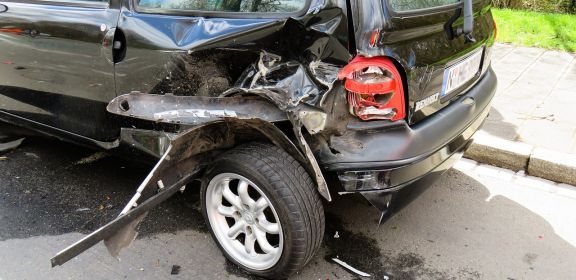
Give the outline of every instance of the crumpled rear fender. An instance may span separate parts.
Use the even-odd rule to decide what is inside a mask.
[[[138,226],[150,210],[170,197],[192,180],[202,175],[201,171],[210,162],[214,152],[224,151],[235,146],[238,139],[255,133],[287,151],[308,168],[310,173],[314,174],[315,170],[308,162],[308,153],[301,153],[294,143],[272,123],[257,118],[245,119],[228,117],[194,126],[180,133],[171,133],[138,129],[123,129],[123,136],[129,135],[133,145],[150,153],[161,152],[162,156],[156,165],[140,185],[132,198],[126,205],[117,218],[60,252],[52,258],[52,266],[61,265],[100,242],[103,241],[111,255],[118,257],[120,250],[130,245],[136,239]],[[155,150],[153,147],[166,147]],[[158,141],[149,141],[156,138]]]
[[[320,168],[302,133],[302,127],[307,127],[309,131],[321,127],[325,119],[325,114],[309,106],[301,105],[285,111],[267,100],[257,96],[241,96],[219,97],[156,95],[134,92],[122,95],[112,100],[106,108],[109,112],[129,120],[135,120],[151,122],[156,124],[179,125],[181,130],[195,126],[209,124],[214,127],[225,127],[227,137],[232,138],[236,145],[242,141],[242,136],[246,139],[254,139],[254,131],[257,137],[263,136],[268,141],[282,148],[298,160],[308,171],[316,181],[320,193],[326,200],[331,201],[330,193]],[[154,130],[145,130],[123,129],[123,141],[128,141],[131,145],[149,154],[160,156],[163,152],[163,148],[157,146],[167,142],[161,140],[162,135]],[[272,123],[289,121],[292,125],[296,140],[294,142],[281,130]],[[137,133],[141,137],[133,137]]]

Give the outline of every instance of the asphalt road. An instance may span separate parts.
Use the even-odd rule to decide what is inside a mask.
[[[311,263],[293,279],[354,279],[358,278],[328,259],[335,255],[358,269],[373,275],[372,279],[573,279],[576,271],[576,187],[563,186],[463,160],[410,205],[377,229],[378,212],[354,196],[342,196],[327,206],[327,229],[324,246]],[[57,141],[29,137],[19,149],[0,155],[0,279],[235,279],[250,278],[225,260],[207,232],[199,210],[198,191],[191,189],[177,195],[149,214],[142,227],[140,235],[131,248],[122,252],[120,262],[108,255],[104,246],[100,244],[61,267],[50,268],[49,257],[116,216],[147,172],[149,167],[134,164],[129,161]],[[174,265],[181,267],[177,275],[170,275]]]

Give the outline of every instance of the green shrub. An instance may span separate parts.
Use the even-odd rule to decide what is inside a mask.
[[[497,7],[502,8],[521,9],[526,10],[546,12],[569,13],[576,13],[576,0],[492,0],[494,6]]]

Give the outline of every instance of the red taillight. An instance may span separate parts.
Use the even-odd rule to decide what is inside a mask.
[[[340,80],[345,80],[345,87],[348,92],[348,101],[351,112],[363,120],[384,119],[395,121],[405,118],[405,108],[404,93],[401,76],[394,64],[388,57],[379,57],[367,58],[358,56],[340,71],[338,76]]]

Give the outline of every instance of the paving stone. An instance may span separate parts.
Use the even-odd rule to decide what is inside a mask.
[[[504,139],[513,141],[517,139],[519,136],[518,132],[523,123],[525,119],[524,115],[511,112],[501,109],[502,104],[501,106],[494,105],[491,109],[490,113],[482,127],[482,131],[486,132],[491,135]]]
[[[553,90],[553,91],[549,96],[547,100],[553,102],[560,102],[564,104],[564,106],[569,106],[569,107],[574,109],[576,105],[576,80],[574,80],[574,87],[571,89],[561,89],[557,88]]]
[[[508,55],[504,58],[502,62],[505,63],[515,62],[518,65],[527,65],[531,63],[543,54],[546,50],[538,48],[517,47]]]
[[[576,87],[576,77],[572,78],[568,76],[564,76],[556,85],[555,90],[569,90],[573,91],[571,92],[576,94],[574,90]]]
[[[548,64],[555,65],[565,64],[571,62],[571,60],[575,58],[575,55],[571,53],[565,52],[560,51],[548,50],[540,57],[539,62]]]
[[[492,50],[492,60],[494,61],[498,61],[502,59],[512,51],[515,49],[515,46],[511,45],[503,44],[498,44],[498,42]]]
[[[531,65],[538,57],[544,53],[544,50],[540,49],[516,48],[502,59],[495,63],[494,64],[495,69],[497,69],[497,72],[503,72],[519,74],[523,72],[525,68]]]
[[[568,130],[571,127],[576,127],[576,92],[572,99],[566,98],[557,98],[557,96],[551,97],[537,107],[533,114],[532,114],[534,118],[545,118],[551,120],[555,123],[560,124],[564,124],[568,125]],[[565,129],[561,125],[560,129]]]
[[[556,86],[556,89],[561,90],[572,90],[573,93],[576,86],[576,59],[573,59],[571,64],[566,70],[564,74],[559,81]]]
[[[516,98],[507,96],[499,97],[494,101],[495,107],[497,104],[499,110],[508,112],[513,113],[529,115],[545,100],[545,96],[541,96],[531,95],[533,96],[519,97]]]
[[[517,79],[524,70],[524,68],[528,66],[527,65],[523,65],[519,66],[512,63],[508,64],[497,64],[493,65],[493,70],[497,73],[498,77],[503,77],[501,78],[507,80],[511,80],[513,81]]]
[[[503,78],[508,79],[515,80],[524,69],[527,66],[518,67],[518,65],[508,64],[492,64],[492,67],[498,76],[499,79]]]
[[[545,86],[549,91],[563,74],[563,70],[567,67],[567,63],[560,63],[552,65],[548,64],[548,65],[541,63],[538,61],[530,67],[518,78],[518,82],[524,82],[537,85],[541,85]]]
[[[576,127],[564,124],[558,123],[543,119],[529,119],[521,126],[519,133],[520,138],[517,140],[539,147],[555,150],[562,152],[570,152],[574,136],[576,131]]]
[[[509,87],[504,91],[504,96],[508,97],[521,98],[534,98],[539,100],[543,100],[550,92],[552,88],[546,88],[546,84],[541,84],[529,82],[525,83],[525,82],[516,81]]]
[[[567,77],[571,79],[576,79],[576,60],[573,60],[571,66],[567,69],[566,76]]]

